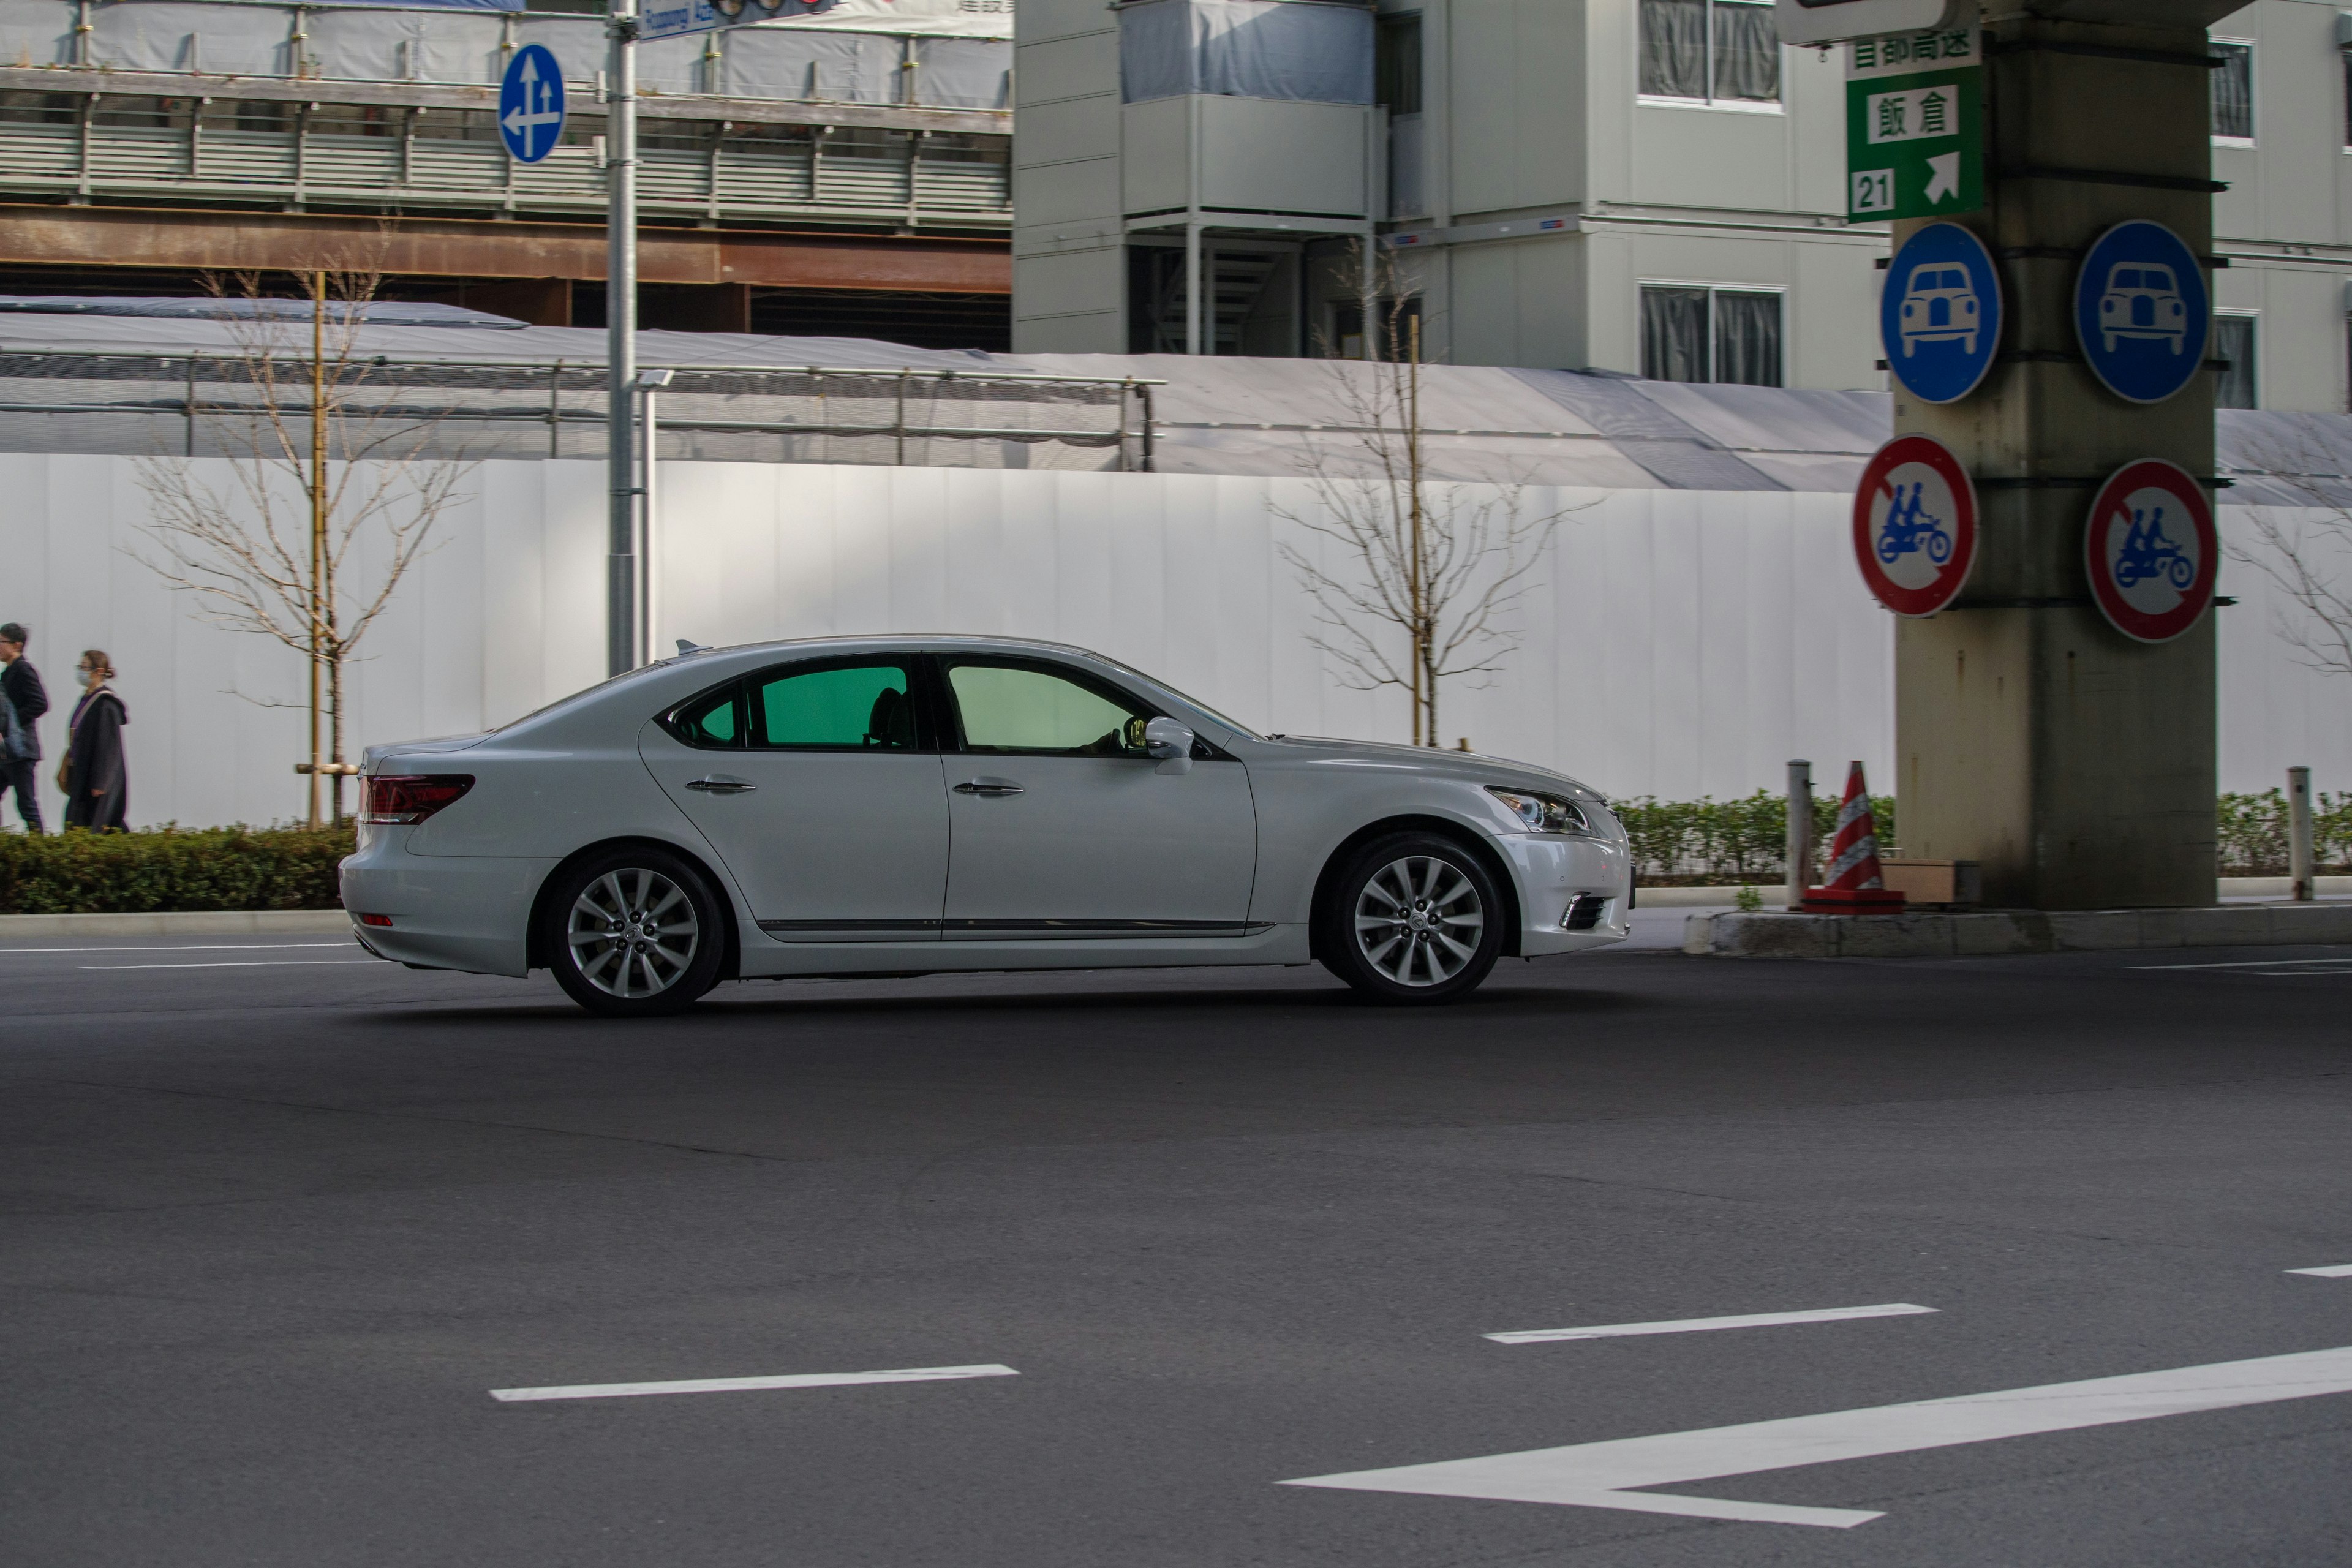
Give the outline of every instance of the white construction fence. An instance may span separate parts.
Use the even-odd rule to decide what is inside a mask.
[[[1354,691],[1314,643],[1314,608],[1280,546],[1314,550],[1319,538],[1286,518],[1316,504],[1306,480],[1255,477],[667,461],[661,466],[656,636],[714,644],[849,633],[975,632],[1039,637],[1090,647],[1139,666],[1263,731],[1404,739],[1409,722],[1401,693]],[[1524,513],[1565,512],[1510,621],[1517,642],[1495,676],[1447,682],[1440,721],[1445,741],[1560,768],[1611,794],[1726,797],[1779,784],[1786,758],[1807,755],[1833,784],[1853,757],[1892,784],[1891,620],[1863,590],[1849,555],[1847,500],[1831,492],[1524,489]],[[0,453],[0,618],[24,621],[58,710],[40,725],[51,758],[62,750],[75,656],[91,647],[111,654],[130,712],[131,816],[139,824],[265,823],[298,816],[304,798],[305,670],[300,656],[259,637],[214,626],[140,559],[158,555],[134,458]],[[352,668],[350,755],[365,744],[493,727],[603,677],[605,506],[601,462],[497,460],[480,464]],[[2256,574],[2233,565],[2223,574],[2221,719],[2223,788],[2264,789],[2291,763],[2311,764],[2323,790],[2352,783],[2352,681],[2305,669],[2273,627],[2274,607]]]

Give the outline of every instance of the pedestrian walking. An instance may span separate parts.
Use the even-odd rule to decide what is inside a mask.
[[[127,709],[109,683],[116,672],[103,650],[87,650],[76,667],[77,680],[85,689],[69,722],[68,748],[58,773],[58,784],[68,798],[64,826],[103,831],[123,829],[127,822],[127,775],[121,730],[127,721]]]
[[[36,724],[50,705],[39,673],[25,655],[30,634],[20,623],[0,623],[0,802],[13,790],[26,831],[38,835],[45,831],[37,794],[37,763],[43,758]]]

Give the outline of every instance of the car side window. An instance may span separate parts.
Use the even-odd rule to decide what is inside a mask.
[[[790,669],[753,678],[749,686],[753,747],[776,750],[846,750],[908,752],[919,747],[909,667],[892,662],[813,669]]]
[[[742,747],[744,732],[740,686],[732,683],[718,692],[707,694],[678,711],[668,723],[673,733],[688,745],[707,749],[733,749]]]
[[[1103,687],[1043,668],[1021,664],[959,661],[946,663],[946,681],[961,724],[964,751],[972,752],[1134,757],[1146,756],[1143,731],[1150,714]]]

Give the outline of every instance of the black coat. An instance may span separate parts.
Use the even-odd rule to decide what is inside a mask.
[[[103,687],[82,697],[72,717],[64,781],[68,799],[64,825],[96,829],[121,829],[126,825],[127,777],[121,730],[128,722],[126,707],[112,690]]]
[[[29,760],[39,760],[42,755],[35,721],[49,710],[49,700],[38,672],[26,658],[19,657],[0,672],[0,693],[12,706],[32,745]]]

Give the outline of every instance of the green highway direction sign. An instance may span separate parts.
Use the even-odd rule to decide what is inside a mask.
[[[1973,27],[1857,39],[1847,45],[1849,220],[1870,221],[1944,216],[1972,211],[1983,205],[1984,141],[1979,33]]]

